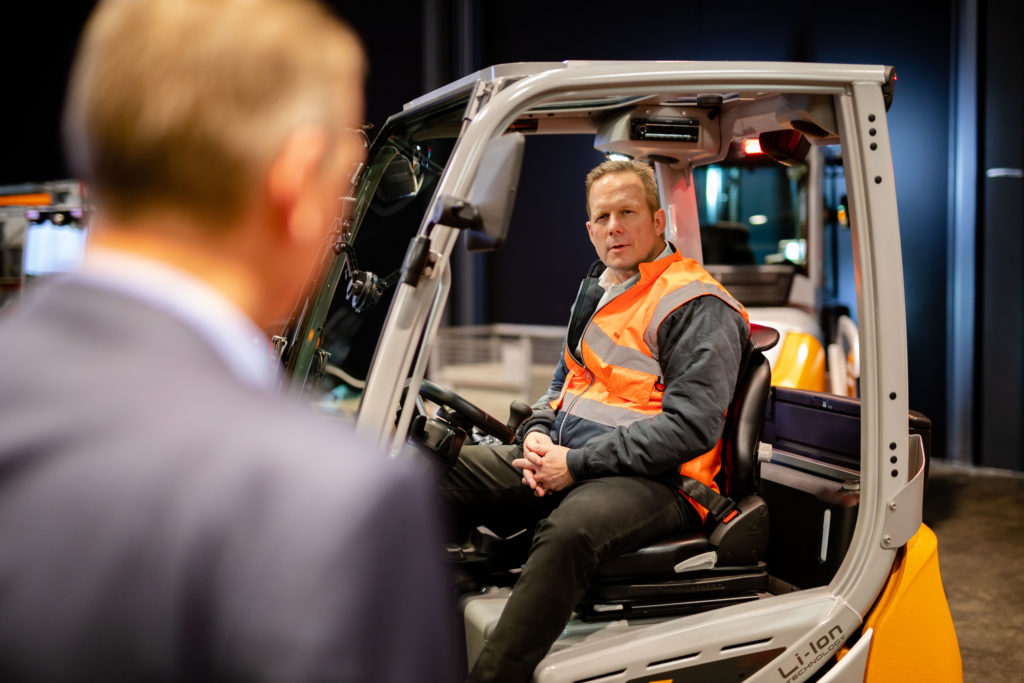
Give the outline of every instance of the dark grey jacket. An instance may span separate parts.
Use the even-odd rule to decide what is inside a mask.
[[[417,467],[386,458],[338,423],[280,396],[259,392],[237,381],[206,341],[173,316],[132,299],[79,282],[52,286],[0,323],[0,681],[21,681],[423,681],[455,680],[454,614],[447,594],[451,583],[443,566],[441,520],[431,477]]]
[[[534,404],[534,413],[524,425],[522,433],[545,430],[557,444],[568,446],[567,464],[575,481],[610,475],[636,475],[676,482],[681,464],[710,450],[721,436],[725,413],[731,400],[749,336],[749,326],[738,312],[716,296],[700,296],[682,305],[667,316],[658,329],[657,354],[665,387],[661,414],[623,427],[614,428],[587,422],[587,429],[574,429],[564,424],[565,411],[555,412],[548,402],[560,394],[567,370],[563,359],[557,367],[549,391]],[[597,280],[605,267],[599,260],[592,267],[581,285],[571,312],[566,341],[574,359],[582,365],[576,350],[604,292]]]

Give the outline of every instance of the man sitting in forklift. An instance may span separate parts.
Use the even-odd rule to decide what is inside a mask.
[[[682,257],[665,239],[666,213],[660,206],[653,169],[640,161],[606,161],[592,170],[586,179],[589,236],[599,257],[582,283],[572,310],[563,356],[548,392],[533,407],[532,416],[521,426],[521,444],[467,446],[443,482],[444,495],[452,502],[462,529],[480,523],[503,535],[536,525],[530,551],[507,605],[470,674],[471,681],[527,681],[568,622],[599,563],[668,535],[699,527],[708,510],[679,490],[688,477],[716,490],[714,478],[720,468],[719,442],[749,336],[749,322],[745,309],[694,260]]]

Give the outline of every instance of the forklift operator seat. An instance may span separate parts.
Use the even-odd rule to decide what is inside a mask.
[[[768,537],[768,508],[757,493],[756,480],[758,448],[770,386],[770,367],[763,353],[777,343],[780,335],[774,328],[752,324],[749,345],[726,420],[722,441],[722,469],[717,480],[720,490],[736,504],[739,513],[717,524],[710,514],[703,530],[676,535],[601,563],[578,609],[583,618],[593,620],[695,612],[756,598],[758,591],[767,590],[767,574],[764,563]]]
[[[750,348],[729,409],[723,434],[722,455],[722,467],[725,475],[724,482],[719,482],[720,488],[735,501],[753,493],[758,447],[770,385],[771,375],[770,367],[763,353],[776,345],[780,338],[779,332],[773,328],[756,324],[750,324]]]

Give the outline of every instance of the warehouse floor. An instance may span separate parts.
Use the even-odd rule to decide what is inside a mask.
[[[940,568],[960,647],[965,681],[969,683],[1024,681],[1024,555],[1024,475],[997,470],[963,468],[935,461],[931,467],[925,496],[924,520],[935,532],[938,538]]]

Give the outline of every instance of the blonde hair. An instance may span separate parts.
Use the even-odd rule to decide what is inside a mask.
[[[87,183],[100,204],[115,217],[128,218],[153,207],[172,207],[208,221],[235,217],[256,190],[261,177],[290,134],[302,124],[322,125],[335,138],[362,121],[342,121],[347,112],[362,117],[361,81],[365,67],[362,49],[353,31],[313,0],[103,0],[88,22],[73,66],[64,116],[65,147],[72,170]]]
[[[607,175],[617,173],[632,173],[639,177],[642,182],[647,205],[653,215],[660,207],[660,203],[653,168],[646,163],[634,160],[607,160],[593,169],[587,174],[585,183],[586,191],[587,212],[590,213],[590,197],[593,184],[601,178]]]

